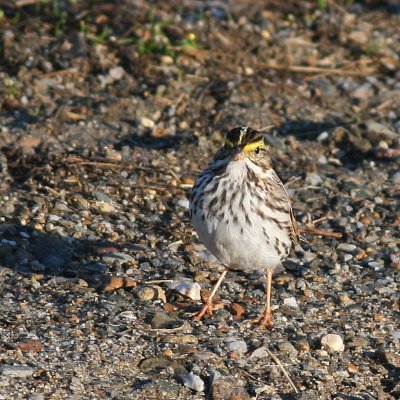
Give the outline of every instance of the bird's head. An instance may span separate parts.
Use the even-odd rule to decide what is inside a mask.
[[[271,161],[267,153],[267,146],[264,140],[264,135],[262,132],[252,128],[244,126],[245,127],[237,127],[232,129],[226,134],[224,147],[220,150],[218,158],[228,158],[234,161],[238,161],[247,159],[256,164],[270,164]]]

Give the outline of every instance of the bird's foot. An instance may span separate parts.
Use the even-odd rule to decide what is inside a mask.
[[[264,312],[262,316],[258,318],[249,321],[255,324],[259,325],[259,328],[262,329],[266,328],[270,330],[272,330],[273,326],[273,317],[271,312]]]
[[[213,311],[224,307],[224,305],[222,304],[215,304],[211,301],[209,300],[207,301],[206,301],[203,307],[199,312],[194,315],[194,319],[198,321],[202,320],[202,318],[206,315],[211,316]]]

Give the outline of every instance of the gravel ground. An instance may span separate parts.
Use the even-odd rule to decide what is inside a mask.
[[[0,399],[211,399],[215,400],[264,399],[365,399],[400,399],[399,249],[400,145],[400,9],[396,2],[322,2],[302,1],[238,2],[164,1],[81,2],[80,1],[0,2]],[[268,137],[275,166],[293,199],[295,215],[303,229],[329,231],[331,236],[310,234],[274,278],[275,328],[271,331],[256,330],[248,321],[263,309],[263,280],[258,276],[230,272],[219,293],[217,312],[200,323],[191,318],[217,279],[220,267],[203,252],[188,219],[188,196],[193,180],[222,142],[222,133],[238,124],[259,128],[275,125]]]

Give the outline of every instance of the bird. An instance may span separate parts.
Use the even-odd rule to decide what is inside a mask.
[[[195,320],[200,320],[207,314],[212,314],[213,306],[212,300],[229,270],[236,270],[249,272],[254,271],[262,272],[266,278],[266,291],[265,307],[261,316],[255,321],[262,327],[273,328],[273,320],[271,305],[272,273],[289,254],[291,250],[299,241],[299,230],[293,212],[290,198],[282,182],[273,168],[270,156],[272,149],[267,145],[263,132],[246,126],[232,128],[226,133],[224,146],[218,150],[209,165],[203,170],[195,181],[190,195],[189,210],[192,223],[199,239],[224,267],[223,271],[200,312],[195,315]]]

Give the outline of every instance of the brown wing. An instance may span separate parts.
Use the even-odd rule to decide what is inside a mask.
[[[288,210],[290,218],[291,225],[290,230],[290,236],[293,243],[295,246],[298,242],[299,244],[300,234],[296,219],[295,219],[291,204],[290,198],[283,184],[277,174],[273,170],[272,178],[277,185],[282,191],[286,198],[287,202]]]

